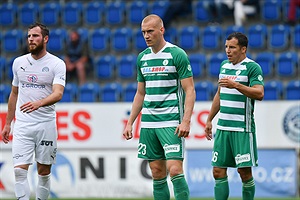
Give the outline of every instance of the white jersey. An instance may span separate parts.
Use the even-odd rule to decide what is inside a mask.
[[[12,85],[18,87],[18,98],[16,108],[16,119],[20,121],[31,122],[43,122],[47,121],[54,120],[56,116],[55,109],[55,105],[45,106],[38,109],[30,113],[24,113],[20,111],[20,106],[28,102],[36,101],[48,97],[52,92],[52,88],[53,84],[59,84],[65,86],[66,72],[66,66],[63,60],[47,52],[47,54],[40,59],[36,60],[32,57],[30,53],[19,57],[15,59],[12,66],[13,72],[13,78]]]

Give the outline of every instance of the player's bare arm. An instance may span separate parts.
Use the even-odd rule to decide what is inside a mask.
[[[207,119],[205,129],[205,133],[207,140],[212,140],[212,121],[218,112],[219,112],[220,108],[220,87],[218,87],[218,90],[215,95],[213,99],[212,105],[208,116]]]
[[[178,137],[186,137],[188,136],[190,132],[190,128],[191,118],[193,112],[195,101],[195,91],[194,86],[193,79],[194,78],[191,77],[181,80],[182,87],[184,90],[186,95],[185,102],[185,110],[183,118],[181,124],[178,125],[175,131],[178,135]]]
[[[239,83],[227,78],[223,78],[219,80],[219,86],[224,87],[230,88],[234,88],[236,89],[243,94],[248,97],[252,99],[258,100],[262,100],[264,96],[264,89],[262,85],[255,85],[251,87],[249,87]]]
[[[133,101],[132,108],[128,121],[125,128],[123,132],[123,136],[128,140],[132,138],[132,126],[135,120],[141,111],[142,109],[145,93],[145,83],[141,82],[138,82],[138,85],[136,93]]]

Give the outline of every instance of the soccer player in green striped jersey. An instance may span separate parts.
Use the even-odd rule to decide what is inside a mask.
[[[148,160],[152,175],[153,181],[153,195],[155,200],[170,200],[170,195],[167,180],[167,176],[169,173],[174,190],[174,195],[176,200],[189,200],[189,189],[183,172],[184,144],[185,137],[189,136],[190,127],[190,123],[195,101],[195,92],[192,72],[189,60],[187,55],[182,49],[177,46],[165,41],[163,34],[165,31],[162,20],[159,16],[151,14],[145,17],[142,22],[141,27],[142,33],[148,47],[138,55],[137,62],[137,75],[138,87],[133,101],[131,113],[123,133],[126,139],[132,139],[132,125],[139,114],[142,110],[140,137],[138,149],[138,157],[144,159]]]
[[[255,126],[253,113],[255,100],[262,100],[264,96],[263,79],[261,67],[255,62],[246,56],[248,41],[247,37],[241,33],[232,33],[226,38],[225,49],[228,59],[222,62],[220,69],[217,94],[215,94],[205,128],[206,136],[208,140],[212,140],[212,120],[219,111],[217,130],[214,139],[214,143],[212,159],[213,173],[215,180],[215,184],[214,191],[216,200],[227,200],[229,195],[229,188],[227,174],[227,168],[232,167],[237,169],[243,184],[242,193],[243,200],[253,200],[255,193],[255,183],[252,174],[252,166],[257,166],[257,149],[255,131]]]

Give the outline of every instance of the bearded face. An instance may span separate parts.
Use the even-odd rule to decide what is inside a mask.
[[[40,53],[43,49],[44,48],[44,44],[42,41],[38,43],[34,42],[30,42],[28,45],[28,51],[34,55],[36,55]]]

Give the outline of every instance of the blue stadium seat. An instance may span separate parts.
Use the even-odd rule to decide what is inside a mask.
[[[126,3],[123,1],[112,1],[107,5],[105,15],[106,13],[106,23],[109,25],[120,25],[125,22],[125,17]]]
[[[114,78],[115,72],[116,59],[115,56],[111,55],[104,55],[106,56],[102,56],[96,59],[95,62],[94,66],[95,68],[95,77],[97,80],[110,79]]]
[[[101,101],[104,102],[117,102],[121,100],[121,96],[123,92],[122,89],[122,85],[120,83],[114,82],[112,83],[106,83],[102,88],[101,97]]]
[[[104,15],[102,14],[104,13],[106,8],[105,6],[105,2],[103,1],[92,1],[88,3],[87,4],[85,8],[84,6],[83,14],[84,24],[86,25],[90,25],[95,26],[93,25],[98,25],[102,24],[104,20],[103,19]]]
[[[274,75],[275,57],[274,53],[272,52],[262,52],[258,54],[257,55],[255,61],[261,66],[264,77],[273,77]]]
[[[50,51],[48,52],[57,53],[62,53],[64,51],[66,39],[67,39],[67,33],[66,29],[60,28],[56,28],[58,29],[54,29],[50,30],[49,36],[49,40],[48,42],[47,49]]]
[[[296,76],[296,70],[298,62],[298,57],[296,52],[291,52],[284,52],[279,54],[276,64],[277,72],[277,74],[280,78],[280,76],[285,77],[292,77]]]
[[[22,45],[24,40],[25,40],[23,33],[20,29],[14,29],[6,31],[2,37],[2,41],[1,42],[2,46],[2,50],[6,53],[14,53],[21,52],[22,50],[23,45]]]
[[[285,99],[288,100],[300,100],[300,81],[299,79],[297,80],[290,80],[287,84],[285,90]]]
[[[265,82],[264,87],[264,100],[280,100],[282,98],[283,90],[283,83],[279,80],[273,80]]]
[[[206,65],[206,56],[204,54],[200,53],[193,53],[195,54],[190,54],[189,57],[190,62],[192,69],[193,75],[195,78],[199,78],[199,77],[203,76]]]
[[[147,46],[142,33],[140,29],[136,29],[133,34],[133,44],[135,49],[139,51],[141,51],[147,48]]]
[[[225,32],[224,42],[226,40],[228,36],[232,33],[237,32],[245,33],[245,28],[242,26],[232,25],[228,25],[230,26],[227,26],[224,32]]]
[[[121,56],[121,57],[117,62],[117,67],[116,65],[118,77],[122,79],[132,79],[136,78],[136,56],[134,55],[128,54],[130,55],[125,55]]]
[[[183,26],[179,31],[179,36],[178,40],[179,46],[185,50],[194,50],[198,48],[199,46],[199,41],[200,31],[198,26]]]
[[[118,28],[113,31],[111,40],[111,48],[116,51],[121,52],[123,52],[131,50],[131,45],[133,36],[131,28],[125,27],[121,28]]]
[[[266,22],[277,22],[281,20],[281,16],[282,4],[281,0],[263,0],[265,1],[261,1],[261,14],[262,20],[264,20]]]
[[[1,56],[0,57],[0,79],[3,80],[4,80],[4,76],[3,78],[5,72],[6,64],[6,58]]]
[[[153,2],[150,6],[149,11],[150,9],[150,13],[155,14],[161,17],[162,18],[163,18],[165,13],[169,6],[169,3],[171,3],[167,0],[155,0],[157,1],[153,1]]]
[[[42,7],[41,13],[40,11],[40,16],[41,22],[47,26],[59,26],[61,21],[60,19],[61,11],[62,13],[62,8],[59,2],[51,1],[51,2],[44,3],[46,4]]]
[[[269,49],[272,50],[282,50],[280,51],[287,49],[289,46],[289,42],[291,31],[290,32],[290,28],[291,27],[280,24],[281,25],[273,25],[271,28],[269,36],[270,36],[268,42],[269,40]]]
[[[220,39],[222,39],[222,28],[219,26],[209,26],[205,27],[201,35],[201,45],[204,50],[219,50],[219,49],[221,46],[221,41],[224,42]]]
[[[28,3],[25,3],[19,7],[19,20],[20,24],[27,27],[28,26],[32,24],[37,21],[39,21],[38,19],[39,13],[40,7],[39,9],[39,4],[31,2],[26,2]]]
[[[218,78],[220,70],[220,68],[222,61],[223,61],[227,59],[227,57],[225,53],[213,53],[212,55],[211,53],[210,59],[209,57],[207,68],[208,66],[208,75],[213,78]]]
[[[98,83],[94,82],[88,82],[90,83],[86,83],[80,86],[79,87],[78,101],[81,102],[97,102],[99,100],[100,96],[101,89]]]
[[[0,6],[0,25],[3,26],[12,26],[16,25],[17,20],[17,16],[18,8],[17,4],[13,3],[2,3]]]
[[[86,28],[81,27],[77,29],[78,34],[79,33],[81,41],[82,40],[88,42],[89,32],[90,31]]]
[[[1,83],[0,86],[0,103],[7,103],[8,101],[9,96],[11,91],[11,86],[7,84],[3,83]]]
[[[64,25],[71,26],[80,26],[82,23],[83,5],[81,2],[71,1],[72,2],[67,2],[63,8],[62,17],[62,22]]]
[[[268,34],[267,30],[267,26],[263,24],[253,24],[255,25],[250,25],[248,28],[248,41],[249,49],[260,50],[262,50],[266,48],[267,42],[268,37],[267,39]]]
[[[173,27],[170,27],[166,30],[165,31],[164,36],[165,40],[173,44],[176,44],[177,40],[177,33],[178,35],[177,30],[177,28]]]
[[[6,61],[5,75],[6,73],[6,80],[12,81],[13,77],[12,67],[13,61],[14,61],[16,57],[13,57],[11,58]]]
[[[127,17],[128,17],[127,21],[132,24],[135,25],[140,25],[144,17],[147,16],[148,12],[148,5],[147,1],[137,0],[135,0],[130,3],[129,2],[128,13]]]
[[[78,94],[77,95],[78,91],[78,87],[76,83],[68,82],[67,82],[65,86],[63,96],[61,100],[59,101],[62,102],[75,102]]]
[[[123,93],[123,101],[128,102],[132,102],[136,93],[137,87],[137,82],[133,82],[129,83],[124,86]]]
[[[194,19],[198,22],[203,23],[207,23],[209,21],[209,17],[207,11],[204,6],[202,1],[198,0],[200,1],[196,1],[196,5],[194,7],[194,12],[193,10],[194,15]]]
[[[205,101],[212,100],[213,94],[213,83],[209,81],[200,81],[195,83],[196,99],[196,101]]]
[[[91,52],[104,52],[108,50],[109,50],[110,44],[110,38],[111,32],[109,28],[103,27],[104,28],[95,29],[91,31],[90,30],[89,39],[89,48]]]
[[[300,49],[300,24],[296,25],[294,29],[294,33],[292,35],[292,41],[293,41],[292,43],[294,44],[295,48]]]

